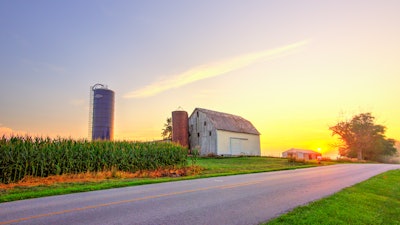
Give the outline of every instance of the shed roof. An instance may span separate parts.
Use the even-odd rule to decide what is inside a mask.
[[[294,152],[298,153],[297,152],[307,153],[311,154],[309,153],[316,154],[322,154],[318,152],[312,150],[300,149],[299,149],[292,148],[288,150],[283,152],[286,153],[284,152],[289,153],[296,153]]]
[[[245,133],[259,135],[261,135],[260,134],[250,121],[247,120],[239,116],[226,113],[219,112],[201,108],[196,108],[193,112],[191,116],[197,111],[199,111],[205,114],[209,118],[211,122],[217,130],[232,131],[230,132]]]

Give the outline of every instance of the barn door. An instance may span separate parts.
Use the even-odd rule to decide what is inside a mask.
[[[244,140],[239,138],[231,138],[230,145],[231,154],[234,155],[239,155],[244,151],[242,151],[243,146],[242,145]]]

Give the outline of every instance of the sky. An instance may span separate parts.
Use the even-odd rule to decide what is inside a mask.
[[[328,128],[341,120],[363,112],[371,112],[376,118],[376,122],[387,127],[386,136],[400,141],[400,109],[398,97],[400,93],[400,1],[394,0],[293,0],[211,0],[195,1],[173,0],[125,1],[85,0],[55,1],[1,0],[0,8],[0,134],[28,134],[33,136],[68,137],[79,139],[88,137],[89,105],[89,88],[96,83],[105,84],[115,92],[115,140],[149,141],[161,139],[161,132],[164,123],[174,110],[181,108],[190,114],[198,107],[238,115],[252,122],[260,133],[262,155],[279,156],[281,152],[291,148],[319,150],[327,154],[336,154],[333,144],[337,141]]]

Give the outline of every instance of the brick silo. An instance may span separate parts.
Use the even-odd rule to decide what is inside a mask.
[[[188,114],[186,111],[178,110],[172,112],[172,142],[178,143],[184,147],[189,147],[189,140],[188,134],[189,136],[188,129]]]

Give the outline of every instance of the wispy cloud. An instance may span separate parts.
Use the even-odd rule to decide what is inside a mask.
[[[190,69],[184,72],[154,83],[153,83],[138,90],[133,91],[123,96],[126,98],[143,98],[153,96],[165,91],[183,86],[190,83],[209,78],[218,76],[250,65],[255,63],[264,61],[284,55],[302,46],[306,45],[309,42],[305,40],[288,45],[268,50],[243,55],[224,60],[216,63],[212,63],[199,66]]]
[[[27,134],[27,132],[23,131],[17,131],[12,129],[8,127],[2,126],[2,124],[0,124],[0,137],[4,136],[8,137],[13,135],[18,136],[23,136]]]

